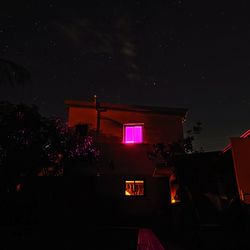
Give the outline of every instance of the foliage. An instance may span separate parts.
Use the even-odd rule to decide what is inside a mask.
[[[58,175],[62,174],[65,162],[77,158],[87,161],[97,159],[99,152],[94,146],[93,143],[92,138],[88,136],[80,136],[69,129],[65,123],[60,118],[48,118],[41,116],[35,106],[29,106],[22,104],[15,105],[3,101],[0,105],[0,166],[5,175],[10,176],[34,176],[42,173],[44,175]]]
[[[200,122],[196,122],[196,124],[192,127],[193,128],[186,131],[187,135],[183,140],[184,149],[184,153],[193,153],[198,151],[194,151],[193,144],[194,138],[195,140],[195,135],[197,135],[201,133],[202,129],[202,123]],[[203,151],[202,147],[200,151]]]
[[[149,152],[148,153],[148,157],[151,159],[156,161],[159,165],[170,168],[174,168],[175,164],[176,158],[179,155],[185,154],[189,154],[194,152],[193,144],[194,136],[200,133],[202,129],[201,125],[203,125],[199,122],[197,122],[191,129],[187,131],[187,136],[180,140],[179,141],[167,144],[161,143],[157,143],[153,145],[153,150]]]

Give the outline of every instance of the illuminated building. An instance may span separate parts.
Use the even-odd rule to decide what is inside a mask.
[[[163,206],[170,204],[169,175],[165,172],[157,168],[155,162],[149,159],[147,153],[151,150],[153,144],[161,142],[166,144],[176,142],[183,139],[183,122],[185,121],[187,110],[180,108],[174,108],[146,106],[118,104],[100,103],[95,99],[95,102],[75,101],[64,101],[68,108],[68,126],[72,128],[80,124],[87,124],[89,133],[93,135],[101,153],[101,159],[97,167],[89,172],[85,171],[84,175],[89,174],[93,176],[98,176],[99,182],[101,187],[99,192],[104,196],[108,196],[117,197],[125,210],[150,212],[157,210],[163,209]],[[78,175],[85,170],[79,166],[78,171],[74,174]]]

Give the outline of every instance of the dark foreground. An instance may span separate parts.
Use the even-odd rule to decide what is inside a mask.
[[[1,249],[79,249],[79,248],[92,250],[93,249],[128,249],[146,249],[163,250],[160,248],[146,248],[150,246],[146,239],[145,248],[138,248],[138,236],[140,228],[124,226],[113,226],[84,223],[83,221],[67,223],[60,222],[32,225],[7,225],[1,226]],[[202,249],[206,250],[210,249],[231,250],[245,250],[250,249],[249,239],[250,231],[239,231],[235,228],[229,228],[216,225],[203,225],[196,229],[192,229],[178,232],[173,231],[169,228],[158,227],[155,225],[151,229],[157,237],[164,248],[169,250]]]
[[[250,211],[248,207],[242,214],[240,207],[235,206],[230,213],[223,215],[220,223],[205,223],[201,221],[194,223],[189,219],[189,215],[184,213],[183,217],[177,224],[173,217],[173,212],[170,208],[163,213],[145,214],[124,214],[114,207],[114,202],[109,203],[104,198],[100,201],[92,196],[83,195],[82,189],[79,195],[83,198],[81,202],[73,202],[80,199],[75,197],[65,196],[65,192],[60,192],[56,195],[52,195],[42,189],[41,193],[35,192],[2,193],[0,197],[0,250],[15,249],[83,249],[91,250],[94,249],[105,249],[128,250],[133,249],[144,250],[163,250],[160,248],[152,248],[150,236],[144,235],[144,240],[138,249],[138,237],[142,229],[149,229],[156,235],[164,249],[175,250],[197,250],[202,249],[206,250],[210,249],[227,250],[246,250],[250,249]],[[175,214],[175,218],[179,219],[179,214]],[[205,215],[205,219],[209,216]]]
[[[3,249],[91,249],[136,249],[137,237],[137,229],[115,228],[87,228],[82,225],[74,228],[54,227],[45,224],[43,227],[33,226],[34,227],[26,226],[7,227],[1,228],[2,244]]]

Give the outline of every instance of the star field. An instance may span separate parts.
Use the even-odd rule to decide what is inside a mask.
[[[17,1],[11,0],[2,4],[0,11],[0,57],[21,64],[32,73],[32,85],[11,87],[7,84],[0,85],[0,99],[16,102],[22,101],[26,103],[36,104],[44,114],[66,116],[66,111],[63,103],[64,99],[90,100],[95,93],[104,101],[109,102],[189,108],[187,127],[198,121],[202,122],[204,129],[197,142],[198,147],[203,146],[205,150],[223,149],[231,136],[238,136],[250,127],[250,119],[248,115],[250,108],[250,99],[247,94],[250,88],[249,31],[250,33],[249,5],[247,1],[187,1],[183,0],[161,1],[80,1],[72,2],[55,0],[47,1]]]

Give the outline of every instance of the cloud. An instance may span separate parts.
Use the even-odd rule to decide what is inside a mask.
[[[83,54],[99,54],[111,56],[116,67],[121,67],[119,71],[124,73],[124,74],[129,80],[133,79],[137,81],[139,78],[139,67],[136,61],[137,54],[136,51],[136,45],[134,41],[132,31],[131,33],[129,19],[125,16],[116,18],[110,22],[103,22],[94,18],[90,19],[78,18],[74,18],[58,21],[54,23],[54,27],[75,46],[79,47]]]

